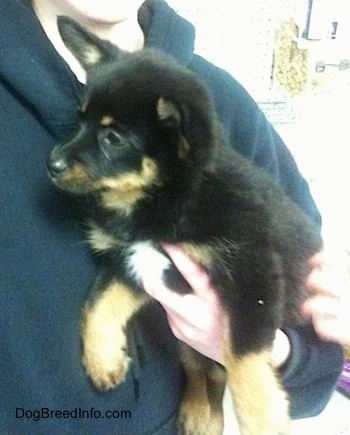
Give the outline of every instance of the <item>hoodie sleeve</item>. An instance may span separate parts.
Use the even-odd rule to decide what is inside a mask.
[[[285,326],[283,329],[290,341],[292,351],[289,359],[285,366],[281,368],[280,372],[283,385],[289,393],[290,399],[290,413],[292,418],[304,418],[316,416],[322,411],[327,404],[335,388],[337,380],[343,368],[343,352],[341,347],[334,343],[328,343],[320,341],[316,335],[312,326],[308,325],[304,327]]]
[[[301,175],[291,154],[277,133],[245,89],[233,78],[226,72],[216,67],[199,57],[195,56],[190,68],[197,73],[207,84],[213,93],[220,119],[229,135],[232,146],[267,171],[275,182],[283,187],[288,195],[321,227],[321,217],[312,197],[307,183]],[[321,412],[327,403],[332,393],[343,366],[343,355],[341,347],[336,344],[322,342],[316,335],[311,325],[301,327],[287,326],[283,328],[291,343],[291,354],[289,359],[281,370],[282,381],[289,394],[291,414],[293,418],[301,418],[314,416]]]

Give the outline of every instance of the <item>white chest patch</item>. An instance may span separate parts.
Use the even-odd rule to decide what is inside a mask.
[[[140,283],[140,284],[147,283],[151,283],[155,285],[163,281],[162,277],[164,271],[172,265],[171,261],[162,253],[161,253],[153,243],[149,241],[139,242],[132,245],[128,250],[129,251],[128,262],[129,270]]]

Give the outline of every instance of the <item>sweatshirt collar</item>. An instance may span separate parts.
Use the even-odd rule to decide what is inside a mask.
[[[0,50],[3,60],[0,64],[0,80],[31,109],[33,113],[55,137],[59,137],[72,127],[76,119],[76,108],[71,104],[67,104],[67,98],[78,103],[81,86],[68,66],[61,58],[45,34],[37,18],[27,0],[0,0],[0,26],[1,30],[0,43]]]

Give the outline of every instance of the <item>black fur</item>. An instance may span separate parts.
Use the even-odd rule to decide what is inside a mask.
[[[99,250],[105,258],[103,271],[94,290],[94,303],[113,280],[124,283],[135,294],[143,293],[140,282],[129,268],[129,247],[138,242],[150,241],[158,248],[162,242],[194,247],[197,253],[195,257],[206,269],[229,315],[230,333],[228,348],[238,358],[271,350],[275,332],[285,322],[299,321],[299,306],[304,296],[304,281],[308,271],[308,259],[321,249],[322,243],[318,230],[307,216],[269,178],[266,174],[229,147],[218,122],[213,102],[208,90],[193,74],[162,53],[146,50],[132,54],[123,52],[91,35],[71,20],[60,17],[59,26],[64,41],[88,71],[87,91],[79,130],[72,140],[55,148],[48,163],[51,178],[60,188],[78,193],[88,193],[96,199],[97,213],[92,217],[92,234],[102,235],[105,245],[91,241],[93,248]],[[175,291],[190,291],[187,285],[180,286],[175,270],[167,270],[163,277]],[[100,54],[96,63],[86,55],[88,49]],[[265,433],[264,428],[256,432],[241,425],[244,434]],[[272,424],[274,431],[266,433],[283,433]],[[195,433],[187,428],[184,422],[184,433]]]

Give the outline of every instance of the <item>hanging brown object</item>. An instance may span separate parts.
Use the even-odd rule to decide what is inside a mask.
[[[298,48],[298,35],[299,31],[294,19],[290,18],[282,22],[280,28],[277,30],[274,54],[273,71],[273,80],[285,90],[294,95],[302,93],[306,88],[308,77],[309,50]]]

